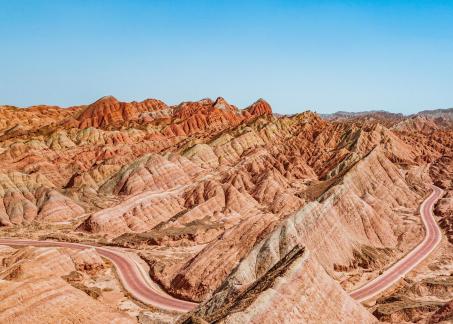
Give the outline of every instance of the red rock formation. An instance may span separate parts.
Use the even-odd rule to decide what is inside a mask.
[[[384,114],[348,116],[326,121],[311,111],[292,116],[275,116],[267,102],[261,99],[244,109],[238,109],[219,96],[215,101],[208,99],[168,106],[159,100],[125,103],[106,96],[93,104],[65,109],[47,106],[23,109],[4,107],[0,109],[0,189],[0,221],[5,234],[30,235],[59,234],[74,240],[82,239],[117,244],[139,249],[148,257],[153,277],[165,289],[176,296],[197,301],[207,300],[236,273],[245,291],[256,283],[298,243],[311,256],[302,262],[308,273],[300,273],[288,263],[281,272],[282,280],[273,282],[235,315],[229,314],[222,319],[228,322],[251,320],[253,313],[265,305],[275,307],[275,319],[281,320],[288,311],[288,301],[301,297],[287,287],[291,284],[335,310],[325,315],[326,320],[337,321],[349,316],[366,321],[374,320],[363,309],[349,299],[335,281],[348,289],[357,286],[410,249],[424,235],[417,213],[418,205],[428,191],[431,177],[436,184],[447,186],[451,182],[447,166],[453,143],[446,115],[405,117]],[[294,321],[306,320],[322,311],[316,307],[312,313],[291,316]],[[272,289],[288,296],[266,304]],[[328,295],[323,289],[331,291],[336,305],[324,300]],[[440,213],[448,210],[444,199],[437,208]],[[444,228],[449,234],[450,222],[444,217]],[[239,267],[253,267],[253,273]],[[292,273],[293,283],[285,273]],[[313,289],[320,294],[309,294]]]
[[[262,246],[255,260],[250,260],[256,253],[242,261],[237,269],[211,299],[200,305],[192,314],[186,315],[186,317],[196,316],[208,322],[229,323],[294,322],[308,323],[313,322],[329,323],[333,322],[340,323],[354,322],[367,323],[375,323],[376,319],[359,304],[350,298],[341,288],[310,255],[307,251],[298,247],[284,252],[279,262],[270,265],[268,258],[272,256],[268,246]],[[248,283],[242,282],[245,278],[253,281]]]
[[[453,318],[453,300],[451,300],[433,314],[431,316],[428,321],[429,324],[439,323],[451,321]]]
[[[263,99],[260,99],[245,109],[249,114],[257,116],[262,115],[270,115],[272,114],[272,110],[270,105]]]
[[[68,125],[83,128],[93,127],[98,128],[105,128],[111,126],[121,127],[122,124],[126,122],[136,120],[141,113],[165,109],[167,106],[161,101],[153,99],[149,99],[141,102],[134,102],[128,103],[120,102],[115,98],[111,96],[107,96],[98,100],[84,109],[75,119],[75,121],[67,121]]]
[[[30,247],[17,250],[9,248],[0,250],[0,258],[2,262],[0,276],[0,323],[37,323],[62,322],[107,323],[111,322],[134,323],[133,318],[112,308],[71,285],[62,278],[76,272],[76,269],[93,271],[95,266],[99,268],[104,264],[101,258],[92,251],[84,251],[84,255],[55,248],[35,248]],[[83,278],[83,273],[77,273]]]

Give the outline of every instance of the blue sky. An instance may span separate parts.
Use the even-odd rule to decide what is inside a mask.
[[[137,1],[58,0],[52,1],[0,0],[0,104],[23,106],[45,103],[66,106],[89,103],[104,95],[112,95],[125,101],[159,98],[170,104],[207,97],[221,96],[242,108],[260,97],[267,99],[277,113],[294,113],[309,109],[327,113],[339,110],[356,111],[378,109],[409,113],[425,109],[453,107],[453,1],[196,1]]]

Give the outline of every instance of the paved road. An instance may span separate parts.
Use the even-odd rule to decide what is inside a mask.
[[[161,308],[183,312],[186,312],[194,308],[198,304],[176,299],[167,294],[151,281],[148,274],[131,258],[120,251],[104,247],[94,247],[100,255],[110,260],[114,265],[121,281],[125,289],[136,299],[146,304]],[[75,243],[63,242],[26,240],[6,239],[0,239],[0,245],[19,246],[33,246],[62,247],[81,250],[89,248],[93,248],[93,246]]]
[[[413,269],[429,255],[437,246],[440,242],[442,237],[441,231],[434,218],[433,211],[433,206],[443,194],[443,190],[433,185],[433,191],[429,197],[421,204],[420,211],[421,216],[425,229],[425,236],[422,242],[403,258],[388,269],[381,275],[373,280],[370,281],[363,286],[351,292],[350,296],[361,302],[371,299],[391,286]]]
[[[429,255],[439,243],[441,239],[441,232],[436,222],[433,217],[432,208],[436,201],[442,196],[443,192],[439,187],[433,187],[433,192],[421,205],[421,216],[426,229],[425,237],[423,241],[407,255],[387,270],[380,276],[354,291],[350,295],[355,299],[359,301],[365,301],[375,296],[392,285],[411,270]],[[147,273],[132,259],[125,254],[119,251],[105,247],[94,247],[100,255],[110,260],[114,265],[122,283],[126,290],[137,299],[146,304],[161,308],[185,312],[195,308],[198,304],[176,299],[172,297],[164,292],[154,283],[150,279]],[[82,250],[89,248],[93,248],[93,246],[66,242],[42,241],[9,239],[0,239],[0,244],[12,246],[43,246],[64,247]]]

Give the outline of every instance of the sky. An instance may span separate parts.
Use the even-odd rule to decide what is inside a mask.
[[[39,104],[66,106],[86,104],[106,95],[112,95],[122,101],[143,100],[147,98],[158,98],[169,104],[221,96],[239,107],[245,107],[259,98],[264,98],[272,105],[274,112],[290,114],[310,109],[322,113],[331,113],[339,110],[356,111],[380,109],[408,114],[425,109],[453,107],[453,1],[234,1],[165,0],[159,1],[39,0],[0,0],[0,103],[24,107]]]

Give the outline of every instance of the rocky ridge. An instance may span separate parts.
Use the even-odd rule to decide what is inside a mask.
[[[274,115],[269,104],[261,99],[244,109],[239,109],[220,97],[215,100],[206,99],[169,106],[159,100],[149,99],[141,102],[123,103],[112,97],[105,97],[89,105],[69,108],[47,107],[20,109],[9,107],[0,110],[0,116],[11,119],[9,123],[0,124],[0,221],[6,235],[30,235],[107,243],[135,249],[149,264],[151,277],[171,294],[184,299],[208,303],[216,314],[235,298],[226,297],[233,292],[247,295],[248,305],[235,305],[234,315],[225,313],[222,320],[231,322],[248,319],[264,305],[274,305],[276,320],[288,311],[288,300],[298,297],[290,293],[278,302],[269,302],[270,295],[291,283],[307,292],[316,289],[328,292],[312,295],[320,302],[333,295],[337,305],[345,305],[325,314],[327,320],[344,321],[349,317],[364,321],[375,321],[363,307],[353,302],[345,292],[378,275],[379,271],[405,253],[422,238],[423,232],[418,215],[418,205],[429,190],[429,184],[448,181],[443,164],[452,148],[451,133],[444,117],[417,116],[408,118],[380,113],[373,117],[360,115],[327,120],[310,111],[288,117]],[[293,263],[285,262],[288,253],[298,246],[305,251],[296,258],[307,272],[307,277],[297,271]],[[320,312],[314,307],[309,313],[294,314],[290,319],[310,322]],[[278,264],[284,264],[278,272],[270,271]],[[446,232],[450,223],[444,220]]]

